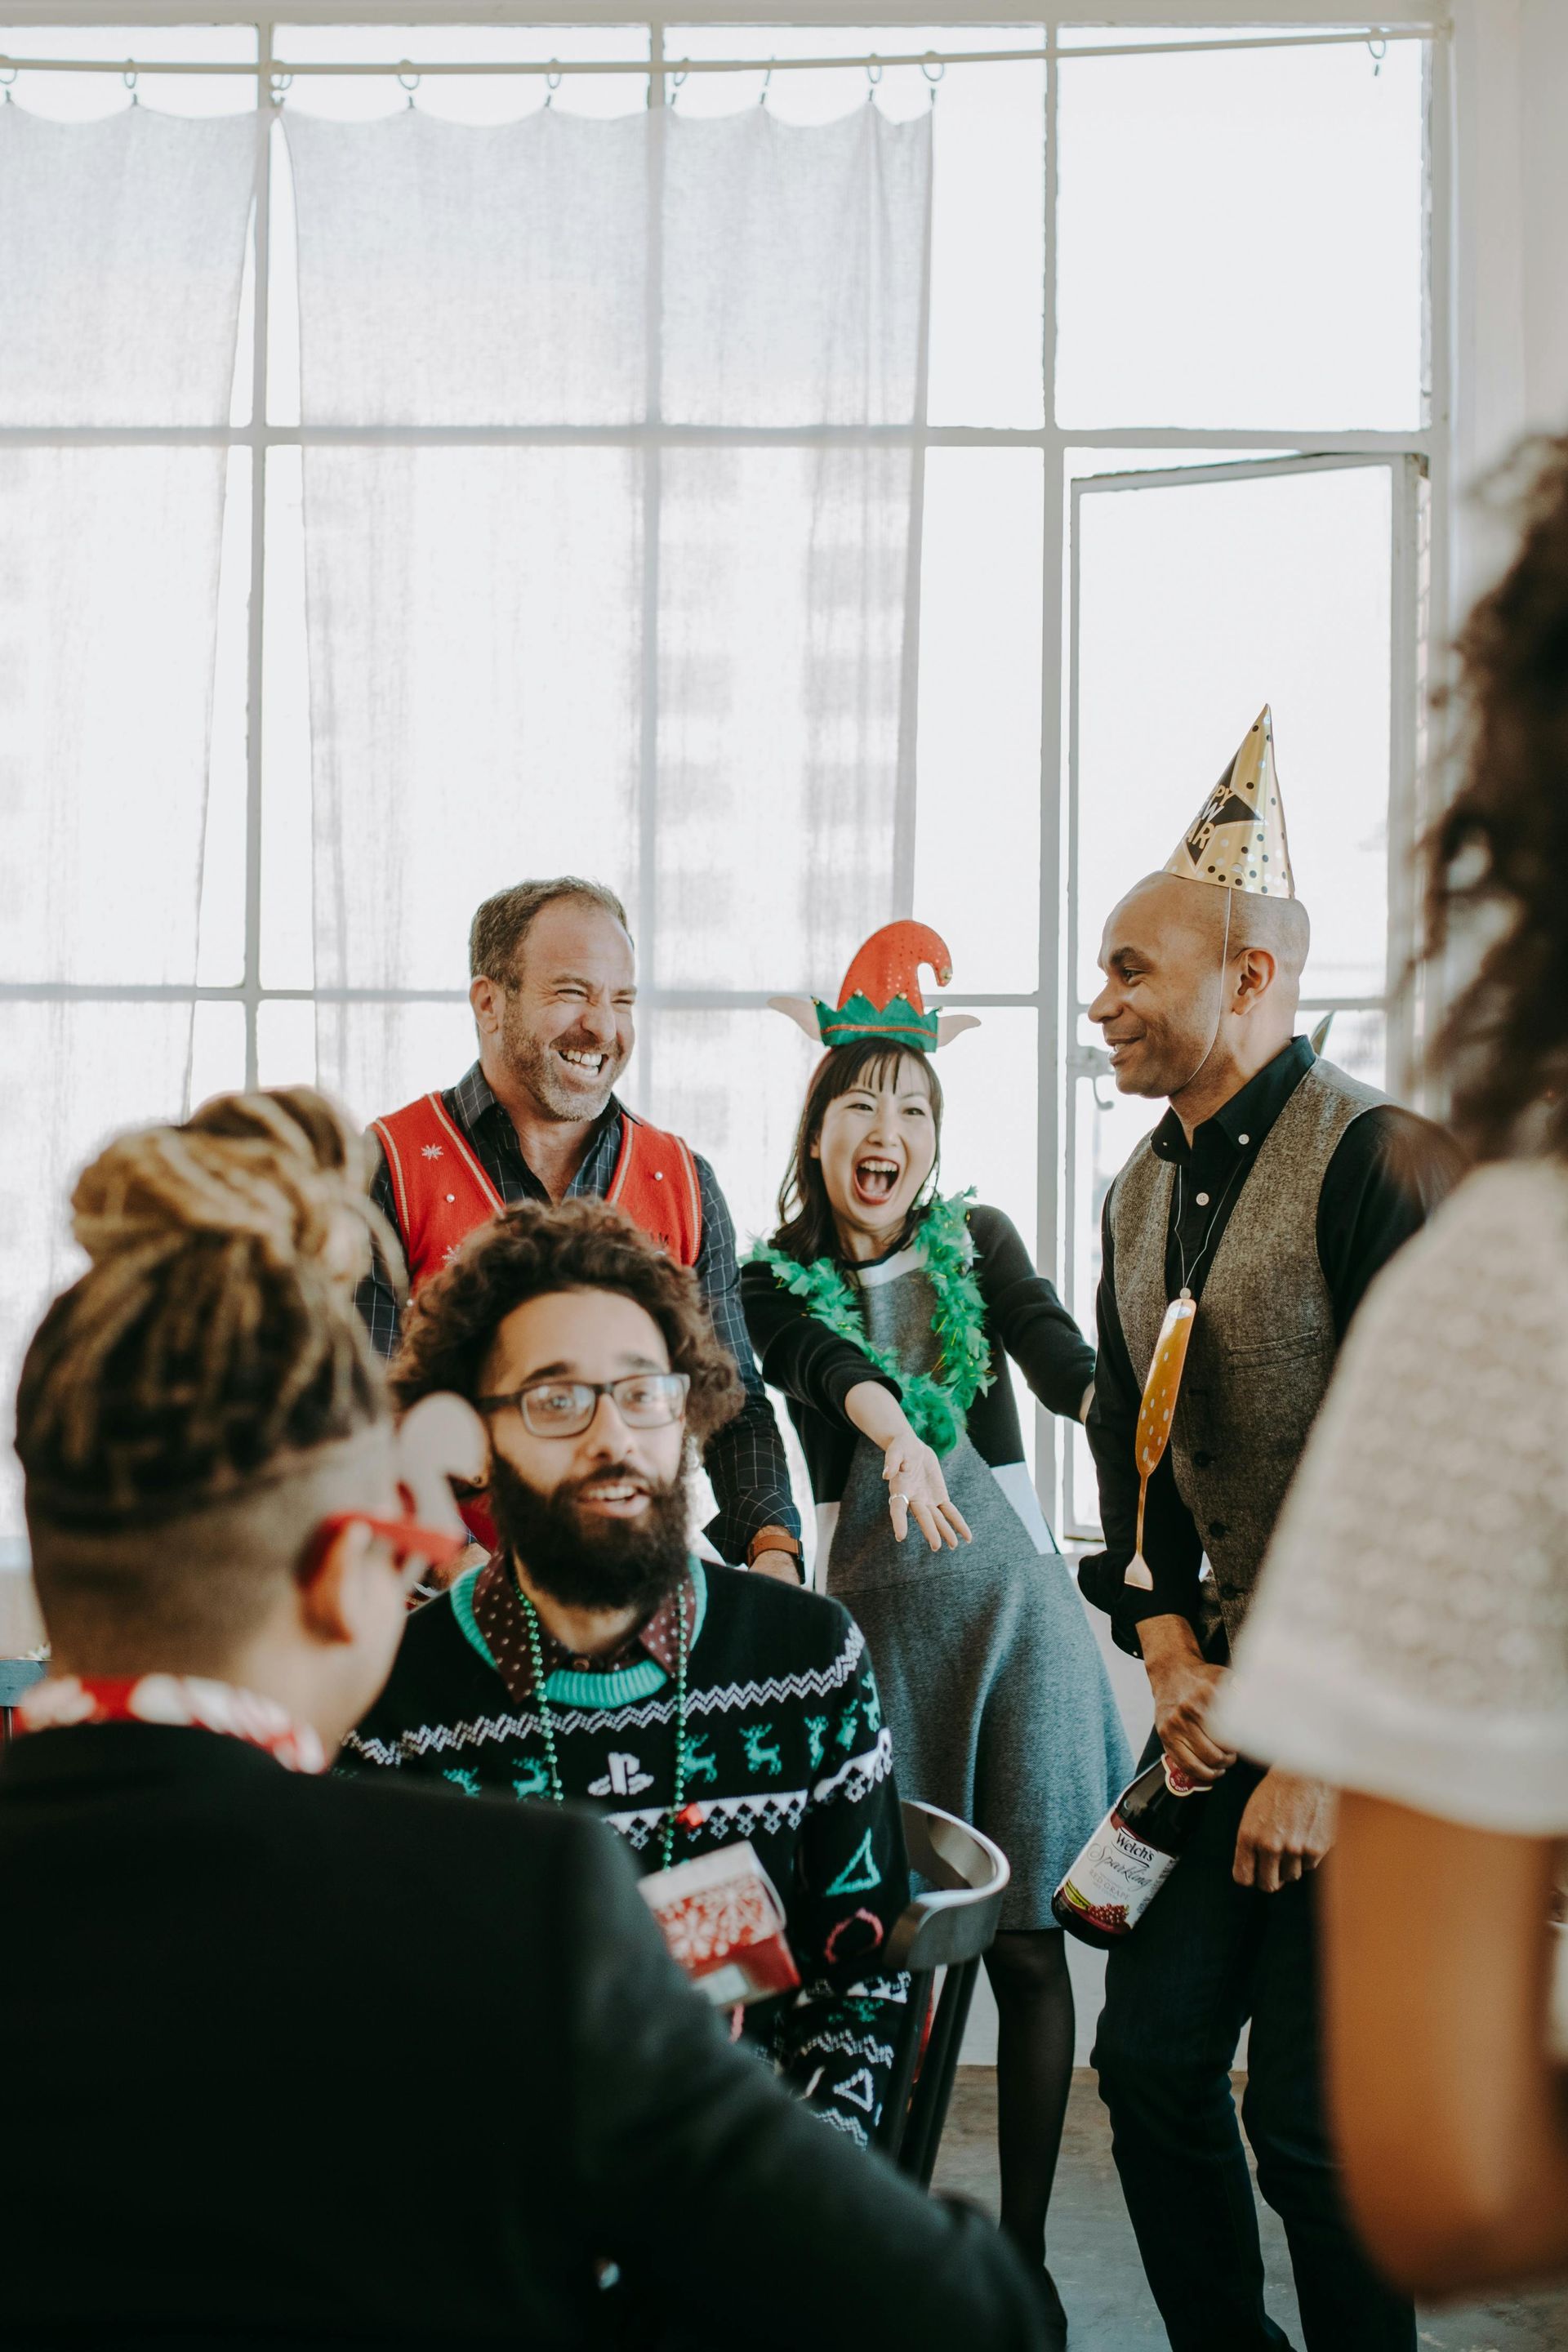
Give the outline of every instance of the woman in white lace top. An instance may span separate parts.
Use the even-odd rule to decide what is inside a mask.
[[[1402,2282],[1436,2292],[1547,2270],[1568,2261],[1568,2103],[1551,2016],[1554,1935],[1549,1921],[1568,1816],[1568,440],[1552,444],[1530,499],[1524,545],[1510,572],[1473,613],[1461,642],[1468,739],[1466,783],[1431,844],[1430,949],[1437,952],[1457,913],[1489,909],[1493,941],[1442,1040],[1460,1129],[1485,1164],[1380,1278],[1362,1308],[1280,1524],[1215,1727],[1229,1745],[1344,1790],[1339,1842],[1324,1878],[1331,2084],[1348,2187],[1370,2248]]]

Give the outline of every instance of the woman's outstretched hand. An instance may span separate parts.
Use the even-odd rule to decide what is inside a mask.
[[[933,1450],[909,1432],[895,1438],[885,1449],[883,1476],[889,1486],[891,1523],[896,1538],[902,1543],[906,1537],[911,1514],[933,1551],[972,1540],[970,1529],[948,1495],[939,1459]]]
[[[897,1541],[904,1542],[911,1512],[932,1551],[972,1540],[970,1529],[949,1496],[937,1454],[915,1434],[893,1390],[880,1381],[866,1381],[853,1385],[845,1395],[844,1410],[852,1425],[883,1452],[892,1527]]]

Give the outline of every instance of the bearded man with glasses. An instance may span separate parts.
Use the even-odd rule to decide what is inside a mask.
[[[405,1409],[431,1393],[454,1392],[476,1404],[489,1432],[489,1501],[499,1540],[496,1554],[411,1618],[385,1694],[344,1745],[343,1766],[437,1779],[466,1793],[600,1808],[646,1871],[689,1861],[747,1839],[781,1893],[802,1990],[748,2011],[748,2029],[827,2122],[865,2146],[879,2116],[906,1981],[879,1973],[878,1958],[909,1892],[889,1740],[863,1636],[838,1601],[691,1557],[687,1466],[742,1400],[734,1362],[716,1339],[695,1280],[606,1202],[582,1197],[556,1206],[521,1202],[482,1229],[415,1297],[392,1381]]]
[[[670,1960],[614,1839],[580,1813],[459,1801],[327,1772],[329,1756],[383,1682],[404,1628],[408,1580],[463,1544],[446,1474],[481,1474],[484,1433],[468,1405],[433,1396],[395,1429],[381,1372],[350,1299],[373,1220],[359,1137],[323,1097],[294,1090],[217,1100],[193,1123],[121,1136],[80,1176],[71,1203],[88,1268],[50,1305],[27,1349],[16,1408],[33,1565],[54,1656],[0,1759],[1,2021],[10,2105],[0,2143],[7,2346],[184,2346],[194,2352],[527,2346],[531,2352],[605,2352],[630,2340],[616,2271],[637,2277],[642,2341],[727,2343],[741,2310],[755,2352],[795,2352],[806,2313],[816,2352],[896,2341],[907,2352],[1040,2352],[1044,2336],[1026,2274],[981,2215],[947,2210],[816,2128],[740,2053]],[[412,1956],[446,1997],[440,2019],[409,2019]],[[455,2150],[462,2195],[415,2198],[410,2184]],[[760,2247],[788,2247],[784,2291],[758,2294]],[[670,1411],[668,1357],[632,1413]],[[454,2026],[483,2064],[442,2063]]]

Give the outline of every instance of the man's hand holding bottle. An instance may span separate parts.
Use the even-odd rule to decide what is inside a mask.
[[[1206,1715],[1227,1671],[1203,1659],[1194,1633],[1187,1619],[1173,1613],[1145,1619],[1137,1629],[1153,1697],[1154,1727],[1167,1755],[1190,1778],[1205,1787],[1216,1783],[1236,1760],[1236,1753],[1221,1746],[1206,1730]]]

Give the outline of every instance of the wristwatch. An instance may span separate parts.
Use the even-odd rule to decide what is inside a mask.
[[[746,1565],[750,1569],[760,1552],[773,1550],[783,1551],[790,1556],[799,1564],[804,1559],[803,1548],[799,1540],[787,1530],[779,1526],[764,1526],[752,1536],[746,1549]]]

